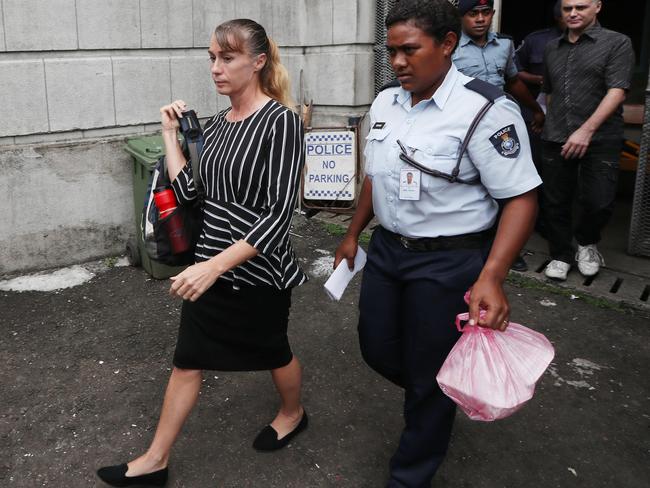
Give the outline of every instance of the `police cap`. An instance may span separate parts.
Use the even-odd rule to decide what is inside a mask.
[[[476,8],[488,8],[493,9],[493,0],[459,0],[458,6],[459,12],[461,16],[465,15],[468,12]]]

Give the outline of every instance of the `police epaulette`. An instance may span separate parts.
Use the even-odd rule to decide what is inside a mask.
[[[500,39],[508,39],[513,40],[513,37],[509,35],[501,33],[495,33],[495,36]]]
[[[379,92],[383,91],[389,88],[399,87],[400,85],[399,81],[396,79],[395,79],[383,85],[379,90]]]
[[[503,97],[505,95],[504,91],[490,83],[484,81],[479,79],[474,79],[463,85],[467,88],[478,93],[483,96],[488,100],[493,102],[499,98]]]

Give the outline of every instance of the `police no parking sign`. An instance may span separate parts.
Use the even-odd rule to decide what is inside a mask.
[[[325,200],[352,201],[355,197],[356,153],[356,135],[354,130],[313,129],[305,134],[305,148],[304,199],[309,200]]]

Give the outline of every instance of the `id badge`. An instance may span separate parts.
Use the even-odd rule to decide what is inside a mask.
[[[402,168],[400,171],[400,179],[399,200],[414,200],[416,201],[420,199],[420,187],[421,171],[413,168]]]

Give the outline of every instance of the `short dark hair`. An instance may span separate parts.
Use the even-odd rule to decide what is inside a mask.
[[[458,11],[449,0],[399,0],[393,8],[388,13],[385,24],[388,29],[395,24],[402,22],[413,22],[415,26],[419,28],[440,43],[444,41],[446,35],[450,32],[454,32],[459,40],[460,38],[461,26],[461,19]]]

